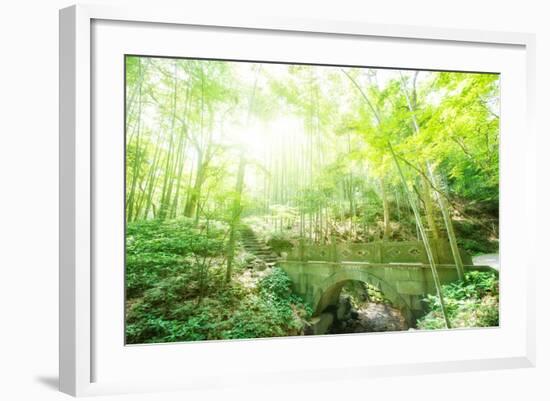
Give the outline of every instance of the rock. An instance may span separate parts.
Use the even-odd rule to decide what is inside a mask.
[[[248,263],[247,267],[250,269],[257,271],[262,271],[266,269],[268,267],[266,262],[263,260],[258,258],[254,258],[253,260]]]
[[[318,316],[311,319],[308,327],[304,330],[304,334],[309,335],[315,335],[326,334],[329,330],[330,327],[334,321],[334,315],[329,312],[324,312]]]
[[[396,331],[407,330],[408,328],[405,318],[400,311],[386,304],[376,303],[369,303],[358,310],[349,310],[349,319],[337,320],[334,325],[330,328],[330,332],[336,334],[351,333],[374,332]]]
[[[351,301],[349,297],[344,297],[342,298],[341,298],[336,311],[336,319],[341,321],[349,319],[352,308]]]

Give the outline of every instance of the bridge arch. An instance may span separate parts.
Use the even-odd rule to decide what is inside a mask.
[[[350,281],[360,281],[377,287],[392,304],[403,312],[408,323],[411,324],[413,320],[413,314],[411,309],[410,300],[400,294],[393,285],[390,284],[380,277],[370,272],[363,270],[341,270],[329,276],[320,283],[317,287],[313,297],[313,301],[314,315],[320,314],[330,305],[336,304],[343,286]]]

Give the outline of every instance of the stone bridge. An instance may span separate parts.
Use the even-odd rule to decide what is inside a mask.
[[[303,243],[293,249],[278,265],[291,277],[294,291],[305,299],[314,308],[314,317],[319,315],[329,306],[337,304],[341,290],[346,283],[353,280],[368,283],[379,289],[392,305],[402,311],[410,326],[414,325],[415,319],[425,313],[421,300],[428,294],[436,294],[433,278],[423,243],[419,241],[407,242],[377,242],[365,244],[353,243],[349,244],[307,245]],[[441,284],[451,283],[459,279],[449,242],[442,240],[433,240],[431,244]],[[474,270],[492,270],[487,266],[473,266],[471,257],[461,250],[462,259],[465,271]]]

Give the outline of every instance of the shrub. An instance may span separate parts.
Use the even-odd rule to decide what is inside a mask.
[[[198,230],[188,218],[168,221],[155,220],[128,224],[126,248],[126,290],[127,294],[126,339],[129,344],[220,339],[269,337],[298,334],[303,328],[305,319],[311,315],[311,309],[298,297],[292,293],[290,279],[282,269],[274,268],[258,284],[256,288],[248,289],[236,281],[230,284],[225,284],[224,233],[225,226],[212,224],[207,230]]]
[[[255,338],[292,335],[296,335],[300,333],[304,326],[305,319],[311,316],[311,308],[303,303],[301,298],[292,293],[290,279],[281,268],[273,268],[270,273],[259,282],[257,293],[247,297],[233,315],[230,322],[230,329],[223,332],[222,338]]]
[[[183,273],[165,278],[152,288],[145,291],[144,296],[130,307],[127,314],[127,322],[126,335],[128,343],[141,343],[222,339],[257,338],[300,334],[306,320],[311,314],[311,309],[297,296],[292,293],[290,280],[284,271],[278,268],[273,268],[270,273],[261,280],[256,288],[249,290],[243,287],[237,282],[226,286],[223,280],[223,268],[214,268],[209,277],[205,298],[199,299],[199,289],[196,278],[190,273]]]
[[[448,317],[453,328],[462,327],[493,327],[499,325],[499,297],[498,274],[491,272],[472,271],[467,273],[464,282],[457,282],[442,286],[442,292]],[[441,312],[439,298],[433,295],[429,295],[425,300],[429,313],[416,322],[419,329],[436,329],[445,328],[445,323]]]
[[[189,270],[197,263],[192,263],[193,257],[214,257],[222,254],[224,247],[222,229],[211,229],[208,235],[196,229],[189,219],[179,219],[166,221],[154,220],[128,223],[126,231],[126,295],[128,299],[141,297],[146,290],[155,286],[166,277],[184,274],[190,274]]]
[[[499,243],[497,239],[491,239],[483,227],[480,227],[479,224],[472,223],[464,220],[455,221],[455,228],[457,232],[457,237],[458,245],[472,255],[484,254],[498,252]]]
[[[269,245],[273,251],[275,251],[277,254],[281,254],[281,252],[288,252],[293,248],[293,244],[290,238],[290,233],[278,232],[276,233],[272,233],[269,237],[267,241],[267,245]]]

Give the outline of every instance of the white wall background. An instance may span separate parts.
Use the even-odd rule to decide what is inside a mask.
[[[55,400],[69,398],[57,392],[57,346],[58,178],[58,9],[73,3],[65,0],[4,0],[0,6],[0,256],[0,400]],[[550,400],[549,302],[546,290],[550,283],[549,260],[542,257],[547,240],[549,192],[546,186],[550,165],[548,132],[546,118],[549,112],[550,38],[549,11],[545,9],[545,1],[449,0],[340,0],[336,1],[304,0],[240,1],[191,0],[168,1],[149,1],[156,6],[178,4],[187,12],[206,11],[225,15],[238,14],[287,16],[432,26],[532,32],[537,34],[537,115],[539,179],[537,233],[529,233],[538,244],[541,256],[537,276],[537,310],[538,364],[532,369],[373,379],[360,382],[331,382],[274,388],[256,387],[253,382],[247,389],[231,389],[189,394],[173,393],[108,397],[101,399],[156,400],[188,399],[231,400],[342,400],[347,399],[446,400]],[[137,2],[121,0],[96,0],[95,3],[128,4]]]

